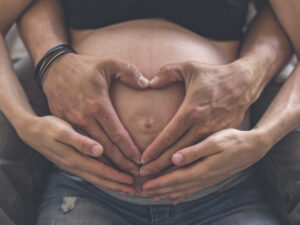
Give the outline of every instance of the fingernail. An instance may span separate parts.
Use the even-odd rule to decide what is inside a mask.
[[[141,169],[140,172],[140,176],[149,176],[150,175],[150,171],[145,169]]]
[[[177,153],[175,154],[174,154],[173,158],[176,163],[181,164],[183,161],[184,160],[182,154],[178,153]]]
[[[153,78],[150,83],[153,84],[154,84],[158,81],[158,77],[157,76]]]
[[[139,81],[139,82],[143,87],[147,87],[149,84],[149,80],[143,76],[140,76]]]
[[[133,169],[129,171],[131,172],[130,173],[134,175],[135,176],[140,176],[139,170]]]
[[[142,158],[141,161],[142,164],[146,164],[151,160],[148,158]]]
[[[133,159],[133,160],[137,165],[141,165],[141,160],[137,159]]]
[[[102,151],[102,148],[100,146],[96,145],[92,147],[91,151],[92,155],[96,157],[100,155],[101,155]]]

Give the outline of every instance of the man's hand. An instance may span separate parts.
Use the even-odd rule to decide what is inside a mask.
[[[66,54],[53,64],[47,73],[43,83],[43,88],[48,100],[49,107],[53,115],[57,116],[71,123],[77,129],[82,130],[103,145],[105,154],[117,165],[123,170],[138,176],[138,167],[131,160],[138,163],[140,160],[140,152],[123,126],[116,113],[110,100],[109,93],[110,84],[112,79],[118,79],[134,88],[138,88],[143,89],[149,87],[149,81],[143,77],[136,67],[122,62],[110,59],[104,60],[100,60],[96,57],[71,54]],[[90,152],[91,155],[95,157],[99,156],[99,152]]]
[[[223,129],[230,127],[235,128],[240,124],[246,111],[253,100],[253,93],[249,93],[251,82],[251,75],[250,71],[236,63],[225,65],[213,65],[200,63],[198,62],[191,61],[182,63],[166,65],[162,67],[157,76],[150,83],[150,88],[160,88],[175,82],[185,82],[186,92],[185,98],[180,108],[170,122],[147,148],[142,156],[142,160],[143,164],[150,162],[149,164],[143,166],[140,171],[142,176],[151,175],[159,172],[171,164],[171,157],[173,153],[185,147],[190,146],[204,137]]]
[[[207,138],[198,144],[186,148],[179,151],[173,155],[172,160],[175,165],[179,167],[184,167],[147,182],[143,186],[143,190],[142,195],[152,196],[154,200],[168,199],[172,199],[174,204],[187,198],[193,194],[221,182],[236,173],[252,165],[263,157],[271,147],[268,141],[261,132],[256,129],[248,131],[242,131],[234,129],[225,129]]]

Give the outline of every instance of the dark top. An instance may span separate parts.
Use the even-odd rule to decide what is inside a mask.
[[[244,25],[248,9],[248,4],[249,0],[147,0],[70,0],[62,0],[65,8],[67,23],[69,27],[77,29],[94,29],[130,20],[149,18],[163,18],[173,22],[206,37],[221,40],[238,40],[242,38],[242,29]]]

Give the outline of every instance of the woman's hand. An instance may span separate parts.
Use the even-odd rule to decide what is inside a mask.
[[[87,156],[96,149],[98,157],[103,151],[101,145],[97,142],[75,131],[69,124],[62,120],[52,116],[46,116],[44,117],[32,117],[22,124],[23,125],[17,129],[17,131],[22,140],[30,146],[35,149],[48,159],[59,167],[88,181],[97,186],[126,193],[135,193],[135,189],[129,185],[133,183],[132,177],[124,173],[122,173],[100,162],[96,159]]]
[[[112,79],[118,79],[134,88],[138,88],[143,89],[148,87],[149,82],[139,71],[136,67],[113,59],[101,60],[96,57],[71,54],[67,54],[51,65],[43,83],[43,88],[48,100],[51,113],[69,122],[75,127],[83,131],[103,145],[105,155],[109,158],[124,171],[137,175],[139,174],[138,166],[130,160],[132,160],[138,163],[140,160],[140,152],[123,126],[118,117],[114,109],[109,96],[109,92],[110,84]]]
[[[172,158],[173,163],[180,168],[165,175],[149,181],[144,184],[142,194],[152,196],[154,200],[168,199],[172,199],[174,204],[187,198],[193,194],[221,182],[232,175],[249,167],[262,158],[268,151],[271,147],[267,139],[264,139],[264,135],[257,128],[249,131],[242,131],[234,129],[227,129],[214,134],[198,144],[183,149],[174,154]]]
[[[169,123],[163,130],[147,148],[142,156],[142,163],[150,163],[142,167],[140,173],[145,176],[155,174],[159,172],[171,164],[170,156],[175,152],[185,147],[190,146],[204,137],[228,127],[237,127],[241,122],[246,111],[252,102],[255,94],[252,93],[252,88],[249,88],[251,84],[251,70],[237,63],[225,65],[213,65],[200,63],[198,62],[191,61],[180,63],[167,65],[161,68],[156,79],[150,81],[150,88],[160,88],[175,82],[185,82],[186,94],[184,101],[175,115]]]

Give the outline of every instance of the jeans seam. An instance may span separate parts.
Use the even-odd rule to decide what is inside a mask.
[[[149,224],[154,224],[155,220],[154,222],[154,216],[155,218],[152,206],[149,206],[150,210],[151,218],[151,223]]]

